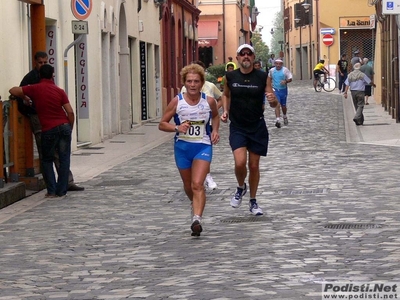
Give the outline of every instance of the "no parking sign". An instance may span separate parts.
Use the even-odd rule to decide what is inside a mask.
[[[80,20],[84,20],[88,18],[91,12],[93,6],[92,1],[93,0],[71,0],[71,8],[72,12],[76,19]]]

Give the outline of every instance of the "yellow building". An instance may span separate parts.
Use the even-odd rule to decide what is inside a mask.
[[[326,67],[330,70],[332,76],[336,77],[336,66],[341,55],[346,53],[349,63],[355,50],[360,51],[360,57],[366,57],[373,63],[375,60],[376,41],[375,20],[375,8],[372,6],[368,6],[366,1],[362,0],[354,0],[350,1],[346,0],[327,1],[311,0],[283,0],[284,12],[284,18],[285,40],[286,44],[285,51],[286,63],[293,73],[295,79],[311,79],[313,69],[319,59],[324,59]]]

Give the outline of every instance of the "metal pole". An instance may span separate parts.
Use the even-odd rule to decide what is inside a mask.
[[[67,95],[68,95],[68,59],[67,54],[69,49],[78,43],[82,40],[84,35],[82,33],[81,35],[69,45],[67,47],[64,51],[64,80],[65,84],[64,89]]]
[[[302,52],[302,25],[300,25],[300,80],[304,79],[302,77],[303,74],[301,73],[303,72],[302,67],[302,59],[303,61]]]

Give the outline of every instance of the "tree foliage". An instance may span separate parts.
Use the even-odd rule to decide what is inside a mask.
[[[283,15],[281,11],[276,13],[274,20],[274,29],[273,27],[274,33],[271,39],[271,53],[274,53],[277,58],[281,49],[283,49],[283,44],[280,44],[284,42],[284,24]]]
[[[255,50],[256,56],[256,60],[258,60],[262,61],[262,65],[265,66],[268,59],[269,52],[269,48],[262,39],[262,37],[260,33],[258,32],[253,32],[251,41],[253,46]]]

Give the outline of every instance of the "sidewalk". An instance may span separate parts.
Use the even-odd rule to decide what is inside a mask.
[[[344,110],[345,114],[346,136],[348,142],[352,142],[370,144],[392,146],[400,147],[400,123],[396,123],[395,119],[392,119],[390,115],[384,109],[381,105],[376,103],[374,97],[369,97],[369,105],[364,105],[364,113],[365,121],[363,126],[356,126],[353,121],[353,117],[355,112],[350,94],[346,101],[342,95],[337,95],[343,98]],[[333,93],[337,92],[336,89]]]

